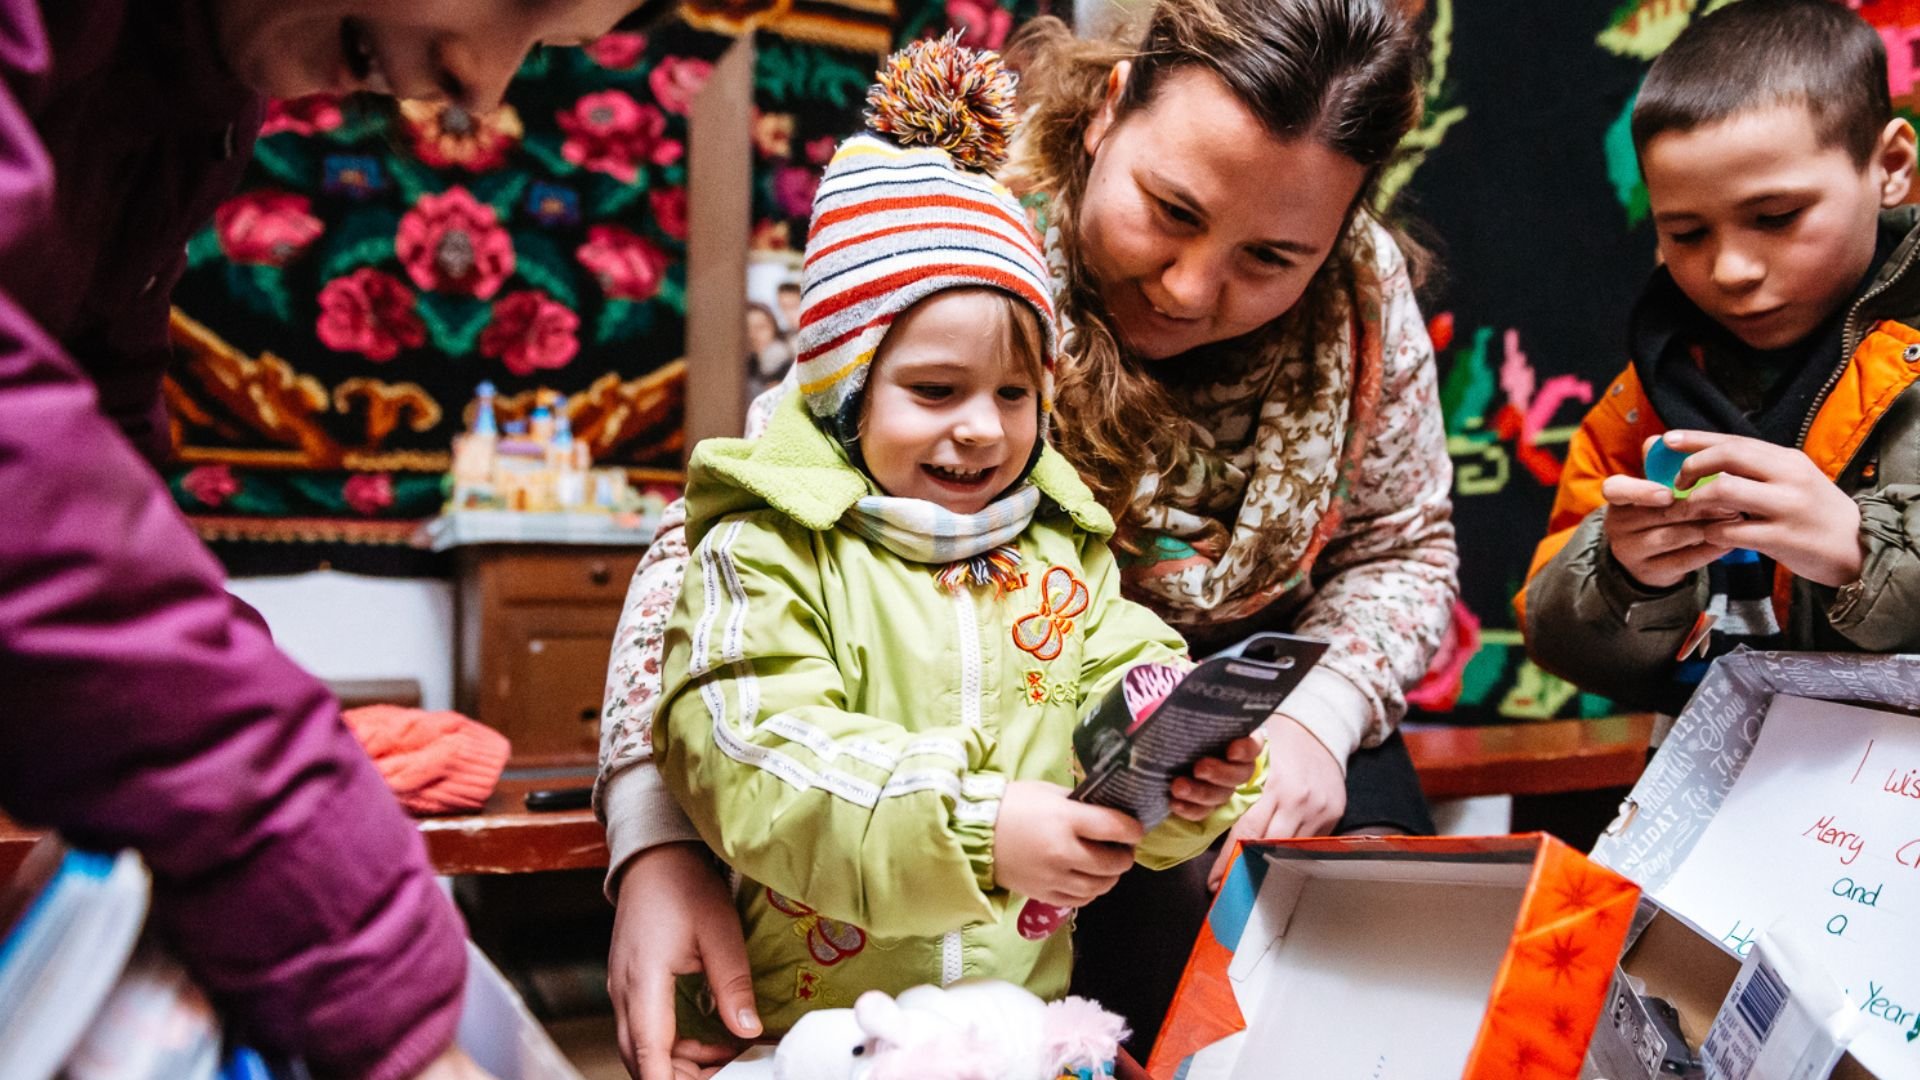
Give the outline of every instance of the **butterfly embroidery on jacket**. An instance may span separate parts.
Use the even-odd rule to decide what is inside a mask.
[[[1043,661],[1053,660],[1060,655],[1067,637],[1074,628],[1074,618],[1085,612],[1091,602],[1087,586],[1065,568],[1056,566],[1049,569],[1042,578],[1040,607],[1037,612],[1024,616],[1015,622],[1012,633],[1016,646]]]
[[[810,955],[823,966],[830,966],[862,951],[866,943],[866,935],[858,927],[822,916],[808,906],[780,895],[768,887],[766,893],[769,903],[778,911],[796,920],[795,933],[805,939]]]

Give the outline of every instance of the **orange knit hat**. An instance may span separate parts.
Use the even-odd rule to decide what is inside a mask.
[[[342,712],[342,717],[406,810],[419,816],[480,810],[493,791],[511,751],[505,735],[453,711],[434,712],[392,705],[371,705]]]

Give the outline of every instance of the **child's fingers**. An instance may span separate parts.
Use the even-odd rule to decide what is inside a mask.
[[[1175,797],[1170,804],[1170,813],[1174,816],[1196,823],[1205,821],[1220,804],[1206,804],[1185,801]]]
[[[1238,761],[1225,761],[1214,758],[1206,758],[1196,763],[1190,777],[1176,778],[1175,784],[1186,782],[1195,786],[1208,786],[1225,789],[1229,792],[1248,782],[1258,767],[1254,760]],[[1188,794],[1180,797],[1195,799],[1205,797],[1197,794]]]
[[[1228,762],[1250,764],[1255,762],[1267,741],[1267,733],[1265,727],[1255,729],[1254,733],[1234,741],[1228,745],[1223,759]]]
[[[1625,506],[1663,509],[1671,506],[1675,503],[1674,492],[1664,484],[1622,474],[1616,474],[1603,479],[1601,490],[1602,497],[1610,506]]]
[[[1727,472],[1721,474],[1713,483],[1701,489],[1690,498],[1689,503],[1705,524],[1717,524],[1743,518],[1778,519],[1789,515],[1795,508],[1795,492],[1787,485],[1766,482]]]
[[[1064,807],[1069,825],[1074,834],[1082,840],[1094,844],[1120,845],[1130,849],[1138,844],[1144,835],[1144,830],[1138,820],[1121,811],[1074,802],[1065,802]]]

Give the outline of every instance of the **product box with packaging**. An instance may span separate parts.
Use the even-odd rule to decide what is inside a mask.
[[[1482,838],[1344,838],[1245,843],[1210,912],[1147,1070],[1157,1080],[1235,1080],[1276,1076],[1432,1078],[1574,1080],[1602,1008],[1640,893],[1631,883],[1544,834]]]
[[[1790,942],[1816,976],[1834,980],[1864,1019],[1834,1077],[1920,1078],[1920,796],[1920,685],[1920,657],[1740,652],[1717,661],[1595,850],[1592,858],[1642,885],[1650,901],[1622,967],[1644,983],[1646,994],[1672,1003],[1687,1041],[1698,1051],[1717,1015],[1740,1004],[1728,997],[1742,963],[1763,933]],[[1769,999],[1809,993],[1782,982]],[[1758,1019],[1794,1013],[1783,1008],[1763,1010]]]

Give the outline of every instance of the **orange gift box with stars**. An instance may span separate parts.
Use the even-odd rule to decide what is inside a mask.
[[[1262,841],[1244,844],[1204,924],[1147,1070],[1155,1080],[1222,1080],[1277,1076],[1381,1076],[1483,1080],[1577,1080],[1639,899],[1638,887],[1544,833],[1499,837],[1368,837]]]

